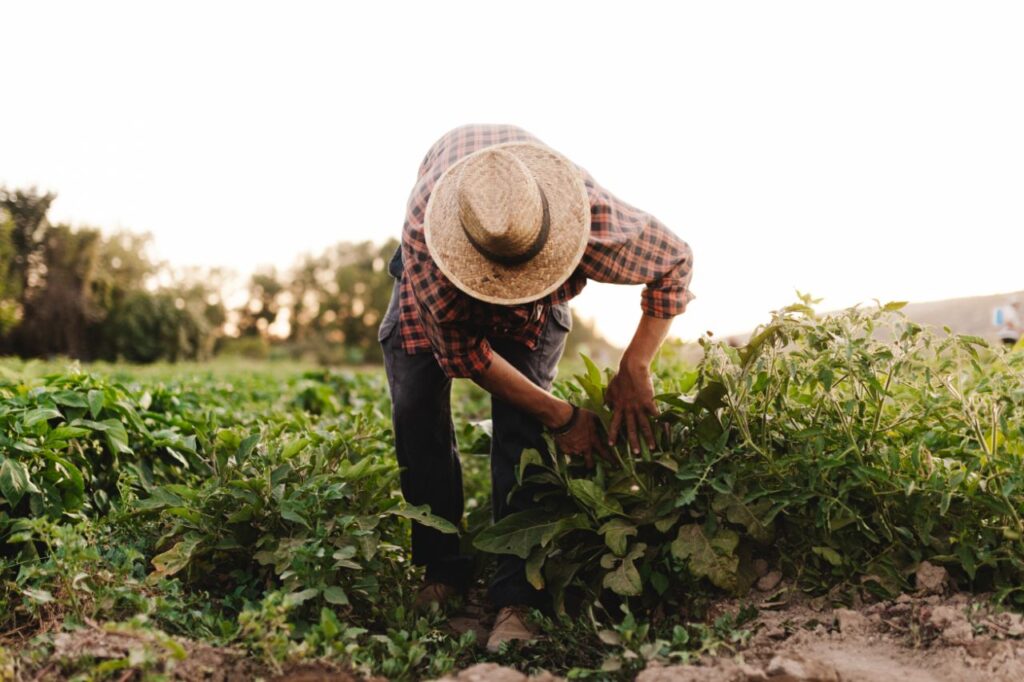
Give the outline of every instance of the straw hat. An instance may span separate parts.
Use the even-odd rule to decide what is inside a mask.
[[[547,147],[530,143],[509,143],[484,148],[454,163],[435,184],[427,205],[424,228],[428,250],[441,271],[458,288],[476,299],[507,306],[533,301],[553,292],[572,275],[586,248],[590,229],[590,204],[582,176],[569,160]]]

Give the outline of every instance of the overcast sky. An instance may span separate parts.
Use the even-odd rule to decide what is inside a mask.
[[[923,300],[1024,289],[1024,2],[866,2],[503,2],[61,2],[0,0],[0,184],[38,187],[59,193],[52,217],[78,224],[153,232],[157,256],[179,264],[228,265],[244,273],[261,264],[290,265],[298,254],[344,240],[384,239],[399,235],[407,196],[425,150],[446,130],[467,122],[515,122],[574,160],[623,199],[654,214],[689,242],[695,251],[694,302],[672,331],[685,337],[745,330],[807,290],[834,307],[874,298]],[[640,313],[638,289],[590,284],[576,305],[618,343],[626,342]]]

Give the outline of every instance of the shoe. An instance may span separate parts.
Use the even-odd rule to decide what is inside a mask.
[[[448,603],[458,596],[460,592],[456,587],[438,582],[427,582],[420,590],[417,595],[414,602],[414,609],[419,612],[423,612],[430,611],[435,605],[439,608],[443,610]]]
[[[486,645],[487,652],[497,653],[501,645],[506,642],[516,640],[529,642],[538,639],[537,634],[529,628],[526,622],[527,606],[508,606],[499,610]]]

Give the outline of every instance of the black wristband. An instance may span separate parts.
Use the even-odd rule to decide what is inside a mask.
[[[567,422],[562,426],[548,429],[552,435],[563,435],[569,432],[574,426],[578,418],[579,412],[579,407],[573,404],[570,404],[572,408],[572,414]]]

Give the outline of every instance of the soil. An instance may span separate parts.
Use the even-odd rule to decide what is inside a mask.
[[[1004,682],[1024,680],[1024,616],[994,608],[986,595],[971,596],[950,591],[952,585],[944,569],[923,563],[916,576],[917,593],[886,601],[832,609],[823,599],[811,599],[769,572],[750,598],[719,602],[711,618],[754,604],[759,610],[755,620],[743,626],[753,634],[733,651],[724,650],[688,665],[661,665],[654,662],[636,677],[637,682],[874,682],[890,680],[909,682]],[[531,678],[515,670],[490,664],[481,664],[445,678],[441,682],[474,682],[493,679],[498,682],[551,682],[562,679],[546,674]],[[467,614],[451,621],[459,629],[482,629],[487,619]]]
[[[1024,616],[994,608],[987,596],[950,593],[950,582],[942,569],[924,565],[917,577],[918,593],[887,601],[834,608],[820,599],[810,599],[790,586],[772,579],[762,584],[770,590],[755,591],[749,598],[719,602],[712,617],[753,605],[759,610],[756,619],[742,626],[752,634],[732,651],[726,647],[689,665],[650,665],[636,677],[638,682],[871,682],[883,679],[911,682],[967,682],[1024,680]],[[276,682],[353,682],[364,679],[330,662],[313,662],[274,670],[240,650],[211,647],[198,642],[176,639],[169,643],[145,631],[111,630],[97,626],[55,636],[53,653],[42,665],[15,678],[27,680],[65,680],[65,662],[86,659],[115,661],[129,659],[135,664],[113,678],[123,682],[146,679],[142,669],[164,674],[164,679],[221,682],[264,680]],[[529,677],[515,670],[485,662],[446,677],[443,682],[555,682],[561,678],[546,674]],[[473,600],[450,622],[454,631],[474,630],[483,643],[492,614]],[[5,641],[9,651],[18,650]]]
[[[52,653],[44,664],[33,670],[21,670],[13,679],[21,681],[47,682],[67,679],[69,666],[82,661],[105,662],[127,661],[129,665],[111,678],[120,682],[133,682],[158,676],[161,680],[219,682],[252,682],[258,680],[275,682],[387,682],[381,678],[366,678],[356,675],[333,663],[320,661],[286,665],[276,670],[253,658],[244,650],[221,647],[214,647],[183,638],[159,639],[147,631],[115,630],[93,627],[55,635]]]
[[[859,604],[852,608],[832,608],[785,585],[771,593],[755,593],[758,617],[750,626],[754,635],[734,654],[705,658],[692,665],[668,666],[651,665],[636,678],[638,682],[870,682],[881,680],[899,680],[909,682],[968,682],[1024,680],[1024,618],[1019,614],[997,610],[984,595],[949,594],[950,581],[944,570],[924,562],[917,576],[918,593],[871,604]],[[740,610],[740,602],[719,604],[719,613]]]

